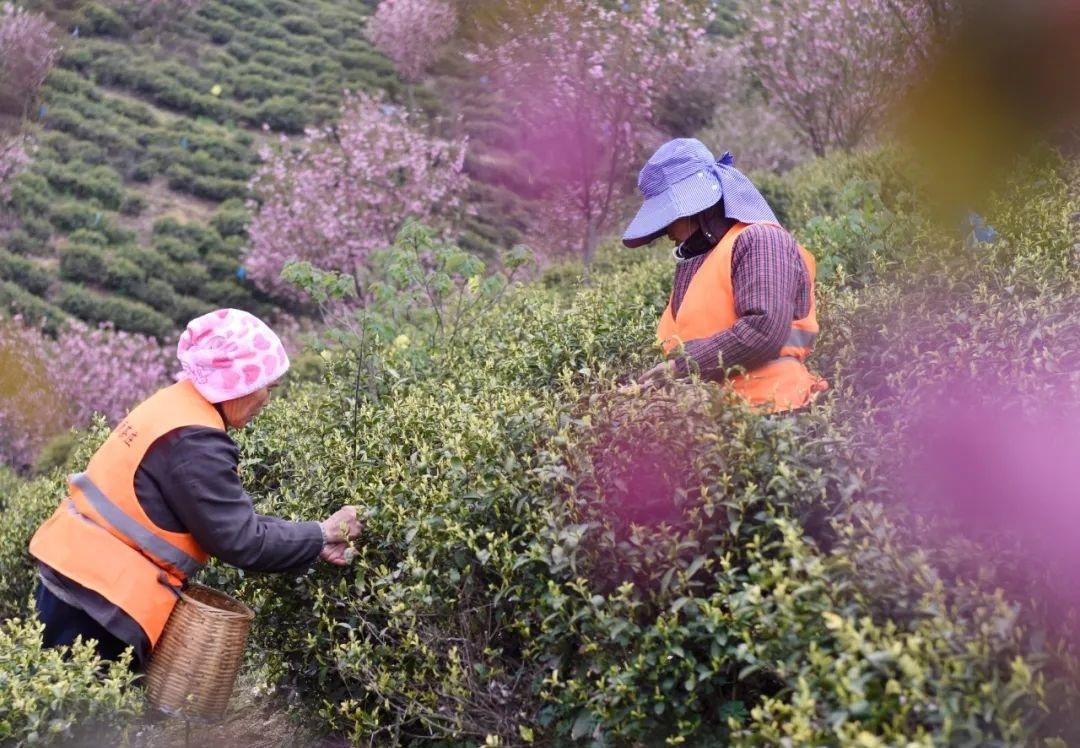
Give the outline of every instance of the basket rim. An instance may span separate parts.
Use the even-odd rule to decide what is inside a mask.
[[[213,611],[216,615],[232,616],[249,620],[253,620],[255,616],[254,610],[241,601],[224,592],[200,583],[192,582],[179,593],[181,598],[185,603],[196,606],[204,610]],[[201,589],[223,597],[241,607],[241,611],[226,609],[207,604],[190,596],[188,590]]]

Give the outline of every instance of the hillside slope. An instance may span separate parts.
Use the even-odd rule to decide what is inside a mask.
[[[50,327],[69,314],[90,322],[111,321],[121,328],[161,336],[210,306],[231,305],[264,312],[268,303],[245,281],[241,263],[245,236],[247,184],[256,165],[259,142],[275,133],[293,133],[334,118],[343,90],[378,90],[400,96],[402,87],[390,64],[363,39],[367,5],[341,0],[291,1],[210,0],[191,13],[164,22],[92,3],[44,3],[40,8],[68,33],[60,63],[45,84],[40,108],[31,116],[38,147],[32,167],[16,181],[12,203],[16,227],[4,234],[0,251],[0,304]]]

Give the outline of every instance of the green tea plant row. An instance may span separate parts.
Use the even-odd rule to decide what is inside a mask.
[[[296,4],[204,3],[198,12],[154,28],[144,28],[132,9],[85,2],[56,8],[56,21],[79,32],[65,39],[63,57],[43,88],[40,110],[31,114],[39,132],[32,168],[18,180],[10,206],[17,227],[4,238],[4,251],[25,261],[5,260],[0,280],[11,310],[51,326],[68,313],[89,321],[112,321],[121,328],[163,336],[209,305],[230,304],[258,310],[268,308],[237,275],[246,234],[248,183],[256,162],[257,137],[243,128],[293,132],[336,116],[342,88],[388,88],[398,85],[388,62],[363,42],[364,7],[339,3]],[[214,234],[214,240],[182,235],[170,237],[167,248],[146,227],[163,217],[161,202],[184,205],[184,195],[199,202],[197,213],[218,212],[195,232]],[[178,251],[177,242],[187,242],[187,251]]]

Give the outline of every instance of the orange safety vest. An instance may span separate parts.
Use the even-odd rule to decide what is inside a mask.
[[[677,350],[686,342],[710,337],[733,326],[738,318],[732,284],[732,256],[737,237],[751,224],[736,223],[708,255],[693,277],[682,301],[677,316],[673,313],[670,301],[659,322],[657,333],[658,340],[667,355]],[[745,373],[729,377],[726,384],[753,405],[762,407],[771,412],[780,412],[798,408],[807,404],[813,394],[828,388],[825,381],[808,371],[804,363],[811,351],[819,331],[814,294],[816,264],[812,255],[800,245],[799,250],[809,274],[811,289],[809,314],[804,318],[794,321],[788,336],[777,358]]]
[[[159,391],[137,407],[121,422],[91,459],[86,472],[70,476],[68,495],[54,513],[37,531],[30,543],[30,554],[60,574],[97,593],[129,614],[141,627],[154,647],[178,598],[177,591],[209,558],[190,534],[166,531],[154,524],[141,507],[134,491],[135,473],[153,442],[172,430],[188,426],[201,426],[224,430],[223,420],[213,405],[203,398],[189,381],[183,381]]]

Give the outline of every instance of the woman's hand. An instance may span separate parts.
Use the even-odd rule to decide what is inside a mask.
[[[346,566],[351,562],[354,552],[348,543],[332,543],[325,545],[320,554],[320,558],[327,563],[337,566]]]
[[[324,541],[324,546],[330,546],[336,544],[343,544],[358,537],[362,531],[362,525],[357,514],[357,506],[344,506],[321,524]]]
[[[647,387],[654,386],[670,378],[674,378],[676,374],[675,360],[668,360],[657,365],[647,371],[638,378],[637,383],[642,386]]]

